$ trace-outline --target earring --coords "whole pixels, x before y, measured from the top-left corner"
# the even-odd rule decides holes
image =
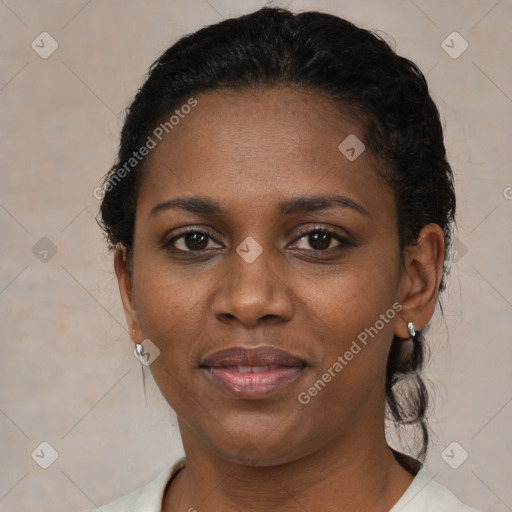
[[[415,328],[413,322],[409,322],[408,325],[408,327],[409,337],[413,339],[416,334]]]
[[[135,346],[135,353],[136,357],[140,360],[143,360],[145,355],[145,351],[143,345],[139,343],[136,343]]]
[[[134,352],[135,356],[139,358],[144,356],[144,347],[141,345],[143,344],[135,343],[135,348]],[[134,336],[136,332],[135,328],[132,328],[131,331],[133,334]]]

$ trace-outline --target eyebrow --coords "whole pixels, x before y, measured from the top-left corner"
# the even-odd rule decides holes
[[[278,203],[277,208],[278,213],[283,216],[298,213],[304,213],[322,211],[337,207],[350,208],[366,216],[370,216],[369,212],[362,206],[348,198],[337,195],[321,196],[295,197]],[[163,211],[178,208],[194,213],[206,216],[221,216],[225,214],[220,203],[207,198],[199,197],[184,197],[167,200],[154,206],[149,213],[149,218]]]

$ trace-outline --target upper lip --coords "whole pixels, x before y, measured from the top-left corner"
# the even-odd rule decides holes
[[[273,366],[302,367],[306,365],[304,361],[283,350],[268,346],[264,346],[250,349],[242,347],[233,347],[216,352],[203,360],[200,366],[214,368],[240,366]]]

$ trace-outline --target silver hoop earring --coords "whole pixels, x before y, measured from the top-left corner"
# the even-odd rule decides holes
[[[415,328],[413,322],[409,322],[408,325],[409,338],[412,339],[416,334]]]

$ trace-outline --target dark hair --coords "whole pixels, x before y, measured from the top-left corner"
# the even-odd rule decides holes
[[[137,196],[143,174],[144,158],[112,186],[104,187],[142,146],[159,123],[194,94],[224,88],[240,91],[276,86],[299,87],[331,99],[357,116],[365,130],[364,144],[383,166],[379,171],[395,192],[400,248],[416,243],[420,231],[427,223],[436,223],[442,228],[446,245],[445,262],[451,242],[451,225],[454,220],[455,200],[452,171],[447,161],[439,113],[430,95],[425,77],[413,62],[398,55],[380,36],[333,15],[316,12],[293,13],[280,8],[262,8],[256,12],[208,26],[183,37],[163,53],[150,67],[147,78],[127,111],[117,161],[105,178],[100,222],[112,250],[119,241],[132,253]],[[420,428],[422,440],[417,457],[425,459],[429,438],[425,414],[428,404],[428,393],[419,373],[423,366],[426,353],[424,336],[417,330],[411,356],[404,359],[401,354],[401,340],[395,337],[388,357],[386,383],[386,407],[396,426],[414,425]],[[440,290],[444,289],[447,268],[445,264]]]

